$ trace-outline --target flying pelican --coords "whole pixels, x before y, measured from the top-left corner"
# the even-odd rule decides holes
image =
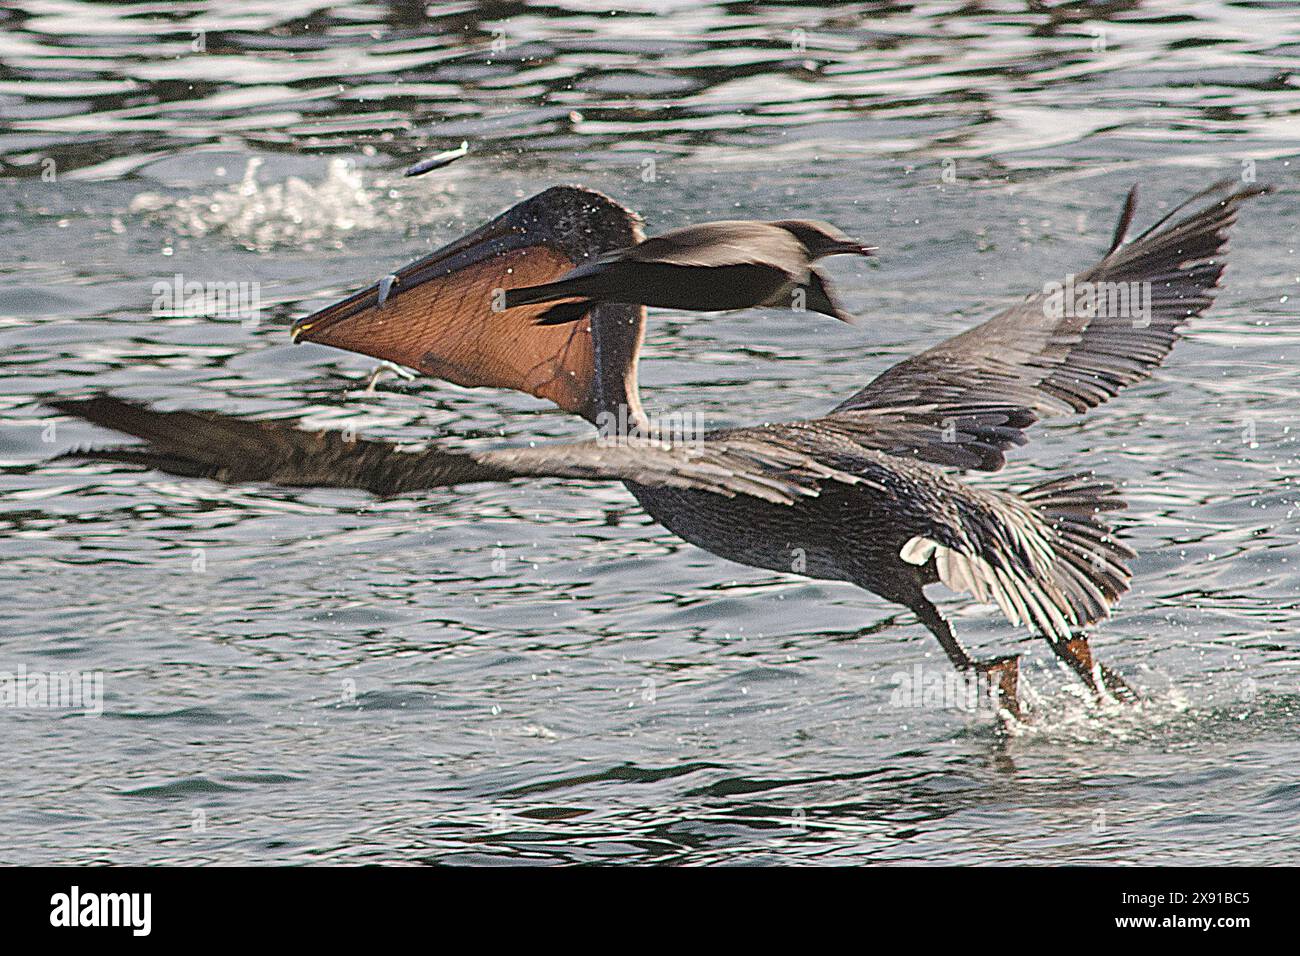
[[[1152,373],[1170,351],[1184,324],[1210,306],[1223,271],[1228,232],[1244,201],[1268,189],[1223,181],[1190,198],[1131,241],[1127,235],[1136,210],[1136,188],[1129,192],[1109,249],[1099,263],[892,367],[820,418],[711,431],[700,440],[653,441],[636,382],[645,306],[596,300],[564,324],[536,324],[545,302],[501,310],[504,290],[564,281],[571,271],[641,242],[640,220],[600,192],[568,186],[550,188],[384,280],[296,322],[293,338],[370,355],[462,385],[512,388],[538,396],[595,424],[615,416],[629,425],[623,438],[461,452],[434,447],[412,452],[388,443],[208,412],[159,411],[105,395],[51,402],[63,412],[144,440],[145,444],[76,451],[72,457],[125,462],[224,482],[358,488],[384,497],[473,482],[545,477],[622,481],[649,514],[686,541],[742,564],[789,573],[799,553],[804,576],[850,582],[916,613],[959,670],[977,673],[1006,713],[1018,715],[1018,654],[977,661],[964,649],[924,588],[937,582],[1001,608],[1007,619],[1040,635],[1099,697],[1132,698],[1123,679],[1094,660],[1085,633],[1129,587],[1131,550],[1116,539],[1104,513],[1124,507],[1114,485],[1089,473],[1055,477],[1018,492],[971,486],[953,470],[996,471],[1039,418],[1086,411]],[[1129,310],[1079,290],[1134,289]]]

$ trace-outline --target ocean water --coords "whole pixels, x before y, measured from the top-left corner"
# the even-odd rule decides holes
[[[35,706],[0,708],[0,861],[8,863],[1300,863],[1300,491],[1296,490],[1300,275],[1300,24],[1290,3],[1179,0],[1094,3],[628,3],[613,17],[594,4],[192,3],[180,7],[17,0],[0,15],[0,672],[84,672],[102,679],[102,714]],[[49,412],[45,400],[103,389],[166,406],[283,416],[408,441],[441,429],[503,442],[583,436],[588,426],[526,396],[385,375],[368,391],[374,360],[288,341],[288,322],[458,235],[520,198],[562,181],[597,187],[642,212],[651,232],[713,218],[822,217],[881,247],[876,260],[827,263],[860,328],[764,310],[714,317],[654,312],[640,372],[649,409],[695,413],[709,426],[806,417],[830,408],[887,366],[1100,256],[1129,185],[1142,188],[1139,226],[1222,175],[1275,184],[1238,222],[1223,292],[1154,377],[1084,417],[1050,420],[990,483],[1015,489],[1057,472],[1091,467],[1124,483],[1135,584],[1092,640],[1098,655],[1144,692],[1138,707],[1097,707],[1028,635],[963,599],[943,603],[964,640],[983,654],[1023,651],[1030,721],[1009,733],[955,693],[909,706],[901,687],[942,687],[948,664],[911,614],[854,588],[737,566],[685,544],[648,519],[621,485],[557,481],[473,486],[379,503],[359,493],[219,485],[120,466],[49,461],[59,452],[110,436]],[[261,306],[257,319],[158,313],[154,298],[175,277],[242,284]],[[419,179],[402,179],[405,165],[466,140],[468,157]]]

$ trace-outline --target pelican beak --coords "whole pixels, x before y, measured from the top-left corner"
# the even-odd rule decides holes
[[[393,300],[400,302],[408,292],[432,279],[447,277],[466,265],[504,254],[527,244],[526,235],[517,227],[503,222],[504,216],[493,221],[453,242],[434,253],[386,276],[378,282],[348,297],[295,321],[291,329],[292,342],[319,341],[329,329],[370,310],[381,310]]]
[[[564,410],[591,416],[597,370],[592,336],[581,326],[533,326],[537,308],[500,313],[506,287],[544,285],[566,274],[599,241],[629,244],[638,236],[637,222],[628,211],[600,194],[576,187],[556,186],[516,204],[486,224],[358,292],[297,321],[292,330],[293,339],[369,356],[467,387],[509,388],[552,401]],[[569,231],[574,215],[591,224],[591,236],[572,236]]]

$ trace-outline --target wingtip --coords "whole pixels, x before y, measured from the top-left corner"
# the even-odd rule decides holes
[[[1128,192],[1107,253],[1108,255],[1116,250],[1126,239],[1137,209],[1139,194],[1139,187],[1136,183],[1131,186]]]
[[[46,399],[42,404],[61,413],[86,420],[94,421],[89,414],[95,410],[110,407],[118,407],[129,404],[107,392],[97,392],[76,398],[56,398]]]

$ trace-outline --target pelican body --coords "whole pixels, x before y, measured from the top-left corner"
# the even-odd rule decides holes
[[[708,551],[745,565],[851,583],[913,611],[958,668],[981,673],[1006,714],[1017,715],[1017,655],[975,661],[924,590],[935,582],[1000,608],[1011,622],[1039,634],[1098,696],[1131,697],[1124,680],[1094,660],[1084,630],[1104,618],[1129,585],[1132,551],[1116,539],[1106,514],[1124,506],[1114,486],[1088,472],[1053,478],[1018,492],[972,486],[960,478],[964,470],[996,471],[1038,418],[1086,411],[1147,376],[1168,354],[1186,321],[1209,307],[1223,270],[1227,233],[1244,201],[1266,189],[1216,183],[1128,242],[1137,194],[1130,191],[1108,253],[1074,283],[1149,283],[1143,320],[1098,309],[1052,308],[1047,293],[1033,294],[996,316],[889,368],[823,416],[803,421],[710,431],[701,442],[587,441],[456,453],[435,446],[421,451],[208,412],[161,412],[104,395],[53,403],[68,413],[145,440],[146,444],[76,452],[76,457],[113,460],[226,481],[359,488],[387,496],[471,482],[543,477],[621,481],[649,514],[678,536]],[[550,295],[500,311],[500,290],[568,282],[587,265],[643,244],[639,218],[607,196],[579,187],[554,187],[518,204],[487,224],[378,283],[297,322],[294,337],[392,361],[462,385],[516,388],[595,423],[604,415],[646,429],[636,374],[646,315],[644,305],[594,299],[564,324],[538,324]],[[1175,220],[1189,204],[1201,207]]]

